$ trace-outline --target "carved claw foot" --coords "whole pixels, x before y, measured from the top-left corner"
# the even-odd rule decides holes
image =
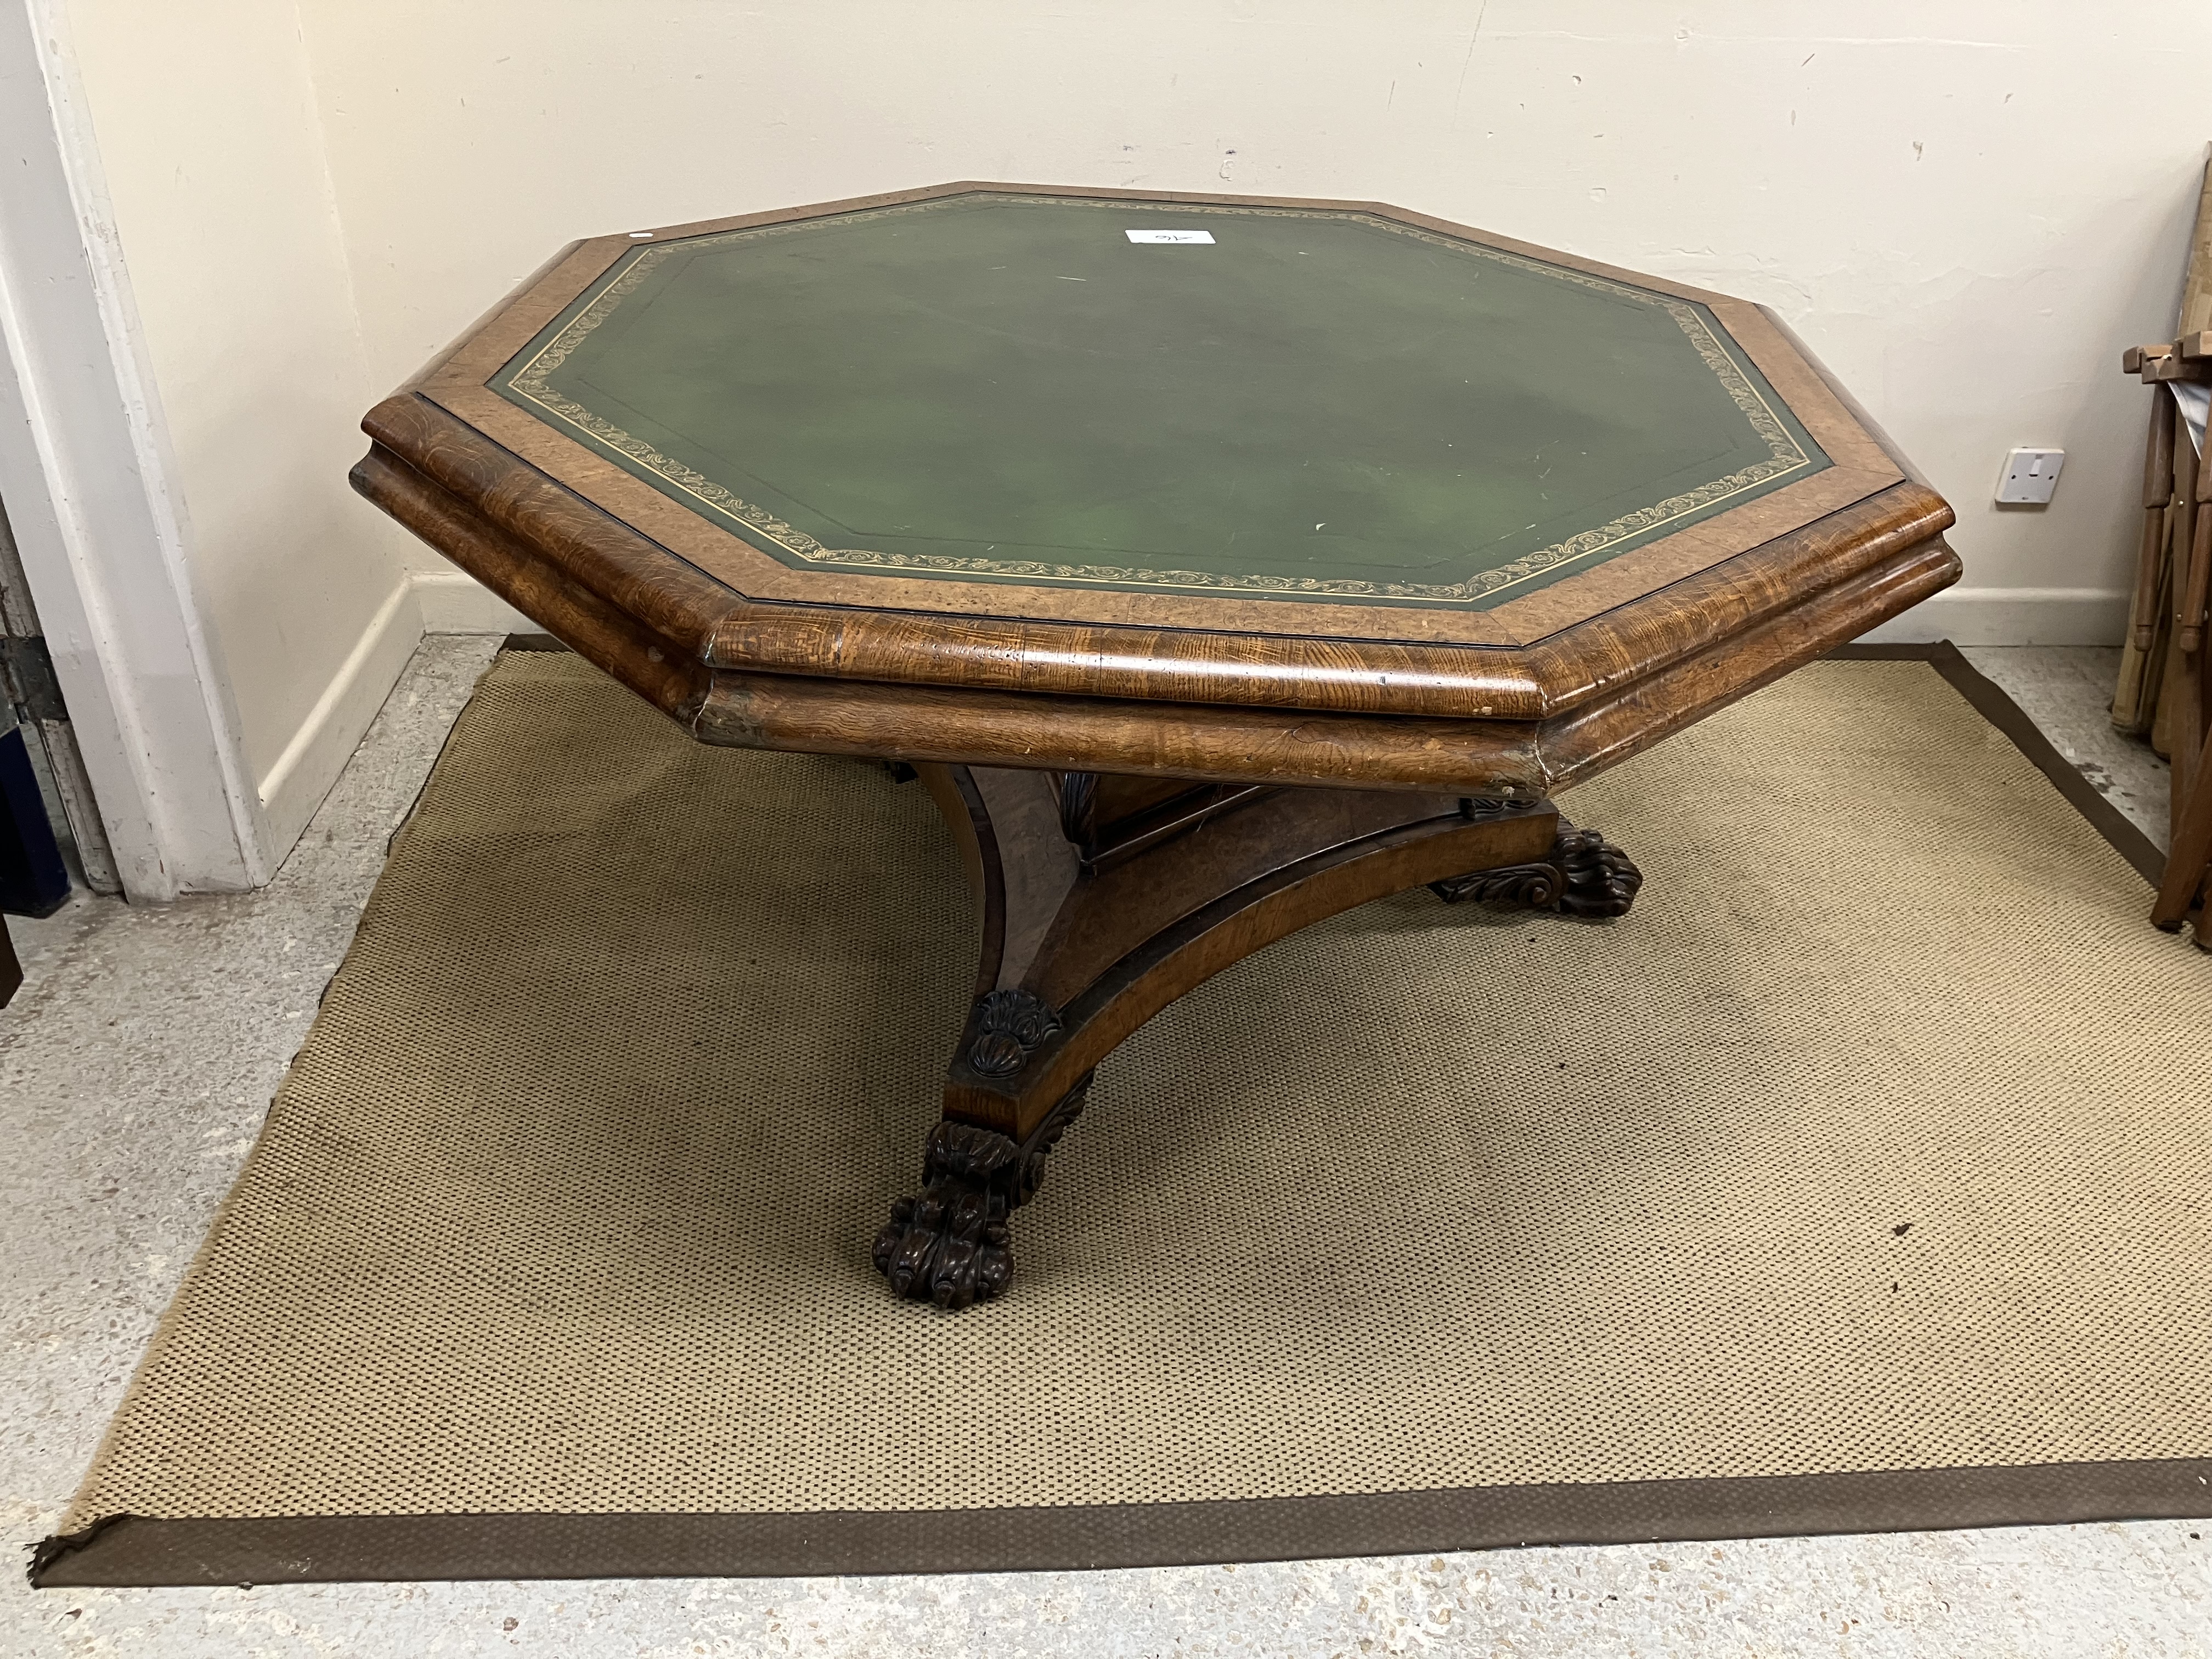
[[[1641,884],[1643,876],[1627,855],[1598,832],[1563,826],[1547,859],[1544,862],[1480,871],[1431,884],[1431,890],[1448,902],[1474,902],[1522,908],[1552,908],[1587,919],[1626,915]]]
[[[1087,1076],[1056,1107],[1025,1144],[977,1126],[944,1120],[933,1127],[925,1149],[923,1194],[897,1200],[873,1244],[873,1263],[899,1296],[954,1311],[1002,1295],[1011,1279],[1013,1267],[1008,1224],[1009,1212],[1032,1196],[1041,1179],[1044,1158],[1081,1109],[1090,1081]]]
[[[1568,914],[1593,918],[1620,916],[1627,914],[1642,884],[1642,873],[1625,853],[1595,830],[1563,829],[1552,854],[1565,872],[1565,885],[1558,907]]]
[[[902,1198],[894,1204],[890,1220],[874,1241],[873,1262],[901,1297],[933,1302],[941,1308],[957,1310],[1002,1293],[1012,1273],[1005,1173],[1021,1158],[1018,1146],[1005,1135],[966,1125],[941,1121],[931,1132],[925,1155],[926,1191],[918,1198]]]

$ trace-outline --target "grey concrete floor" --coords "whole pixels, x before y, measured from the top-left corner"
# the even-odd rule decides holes
[[[936,1577],[372,1584],[33,1593],[13,1574],[0,1592],[0,1654],[66,1655],[1361,1655],[1418,1651],[1530,1656],[1945,1656],[1954,1659],[2212,1655],[2212,1523],[2175,1522],[1622,1547],[1552,1548],[1207,1568]],[[40,923],[10,921],[30,981],[1,1019],[0,1321],[8,1352],[0,1376],[0,1510],[8,1535],[26,1547],[52,1529],[246,1150],[349,938],[385,850],[496,641],[462,636],[427,639],[348,770],[273,884],[258,892],[143,908],[86,900]],[[2124,810],[2164,838],[2164,769],[2143,746],[2112,735],[2101,712],[2118,653],[2041,648],[1970,653]]]
[[[2076,647],[1966,648],[1964,653],[1980,672],[2004,689],[2069,761],[2163,850],[2168,844],[2169,768],[2142,739],[2123,737],[2112,730],[2107,715],[2121,654],[2118,648]]]

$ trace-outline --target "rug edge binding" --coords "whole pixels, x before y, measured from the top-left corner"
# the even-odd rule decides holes
[[[1978,1528],[2212,1517],[2212,1457],[1450,1489],[1426,1492],[1053,1508],[737,1514],[513,1514],[165,1519],[124,1516],[40,1545],[29,1575],[33,1589],[141,1588],[305,1583],[688,1577],[794,1577],[1125,1569],[1577,1545],[1654,1544]]]
[[[742,1563],[793,1559],[787,1549],[772,1558],[737,1553],[728,1564],[677,1571],[627,1563],[595,1565],[580,1556],[540,1570],[505,1561],[495,1571],[380,1571],[366,1562],[321,1574],[300,1555],[304,1533],[270,1565],[297,1571],[296,1576],[262,1571],[250,1582],[358,1582],[363,1579],[758,1576],[1119,1568],[1547,1545],[1698,1541],[1717,1539],[2212,1516],[2212,1460],[2158,1460],[2114,1463],[2004,1466],[1996,1469],[1896,1472],[1968,1480],[1996,1474],[2042,1475],[2062,1470],[2180,1469],[2192,1476],[2201,1493],[2179,1487],[2168,1501],[2195,1497],[2199,1508],[2150,1506],[2149,1494],[2112,1492],[2079,1513],[2064,1505],[2051,1512],[2008,1515],[1907,1505],[1912,1514],[1893,1521],[1862,1515],[1835,1524],[1781,1524],[1692,1533],[1613,1529],[1564,1524],[1567,1510],[1554,1510],[1561,1525],[1522,1524],[1528,1538],[1460,1526],[1455,1542],[1413,1542],[1381,1547],[1337,1535],[1336,1547],[1293,1550],[1288,1554],[1153,1553],[1158,1544],[1125,1558],[1061,1549],[1049,1559],[1012,1563],[1001,1550],[988,1565],[963,1560],[965,1550],[882,1559],[889,1564],[800,1566]],[[1255,1504],[1310,1506],[1415,1501],[1430,1505],[1475,1497],[1498,1503],[1510,1494],[1619,1489],[1623,1486],[1735,1487],[1742,1481],[1725,1479],[1686,1482],[1603,1483],[1592,1487],[1495,1487],[1344,1498],[1314,1496],[1183,1504],[1139,1504],[1037,1510],[797,1512],[770,1516],[554,1516],[543,1515],[276,1517],[208,1521],[111,1515],[74,1532],[52,1534],[32,1546],[28,1577],[33,1588],[217,1584],[243,1582],[236,1571],[198,1569],[195,1577],[131,1577],[156,1570],[154,1559],[185,1552],[189,1537],[207,1528],[263,1528],[279,1535],[307,1528],[361,1528],[379,1523],[430,1532],[455,1528],[537,1530],[549,1519],[578,1524],[625,1520],[665,1527],[676,1522],[883,1527],[885,1515],[905,1525],[946,1526],[946,1517],[1023,1517],[1024,1527],[1060,1531],[1048,1517],[1187,1511]],[[1987,721],[2010,740],[2121,856],[2154,885],[2160,878],[2165,860],[2153,842],[2075,769],[2004,690],[1976,669],[1953,641],[1871,644],[1841,647],[1819,660],[1899,660],[1927,662]],[[558,652],[567,648],[548,635],[512,635],[501,651]],[[1743,1480],[1864,1483],[1896,1475],[1823,1474]],[[110,1556],[122,1557],[112,1564],[116,1577],[101,1571]]]

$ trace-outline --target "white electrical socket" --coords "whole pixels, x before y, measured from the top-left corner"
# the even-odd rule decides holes
[[[2047,504],[2051,501],[2064,460],[2064,451],[2057,449],[2022,447],[2011,450],[1995,497],[1999,504]]]

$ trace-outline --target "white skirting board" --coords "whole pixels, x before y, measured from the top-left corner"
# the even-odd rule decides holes
[[[280,756],[257,785],[266,829],[265,864],[272,874],[294,846],[382,706],[424,631],[413,581],[404,579],[393,588]]]
[[[283,753],[258,785],[269,836],[267,866],[273,871],[296,842],[368,728],[424,634],[538,632],[537,625],[465,574],[455,569],[415,573],[392,590]]]
[[[416,572],[393,590],[280,758],[258,785],[270,834],[269,866],[273,869],[296,841],[370,725],[423,634],[538,632],[536,624],[460,570]],[[1962,645],[2115,645],[2122,636],[2130,598],[2124,593],[2087,589],[1953,588],[1864,636],[1868,641],[1900,642],[1948,639]]]
[[[462,570],[448,569],[416,573],[412,579],[422,618],[422,632],[455,634],[543,632],[542,628]]]
[[[1862,636],[1868,642],[1923,643],[1947,640],[1961,646],[2119,646],[2124,633],[2131,597],[2127,592],[2093,589],[1954,587],[1936,594],[1911,611]]]

